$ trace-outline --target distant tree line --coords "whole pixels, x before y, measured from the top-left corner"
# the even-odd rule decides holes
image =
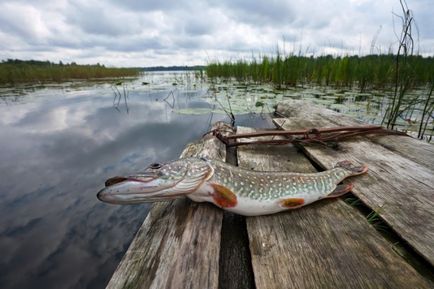
[[[55,65],[64,66],[62,65],[71,66],[77,66],[76,62],[66,63],[65,65],[61,60],[57,63],[48,61],[32,60],[9,59],[8,59],[6,60],[2,60],[1,63],[12,64],[26,64],[30,65],[47,66],[57,66]],[[80,65],[83,66],[98,66],[105,67],[105,65],[97,63],[98,64],[90,65]]]
[[[93,65],[80,65],[73,62],[64,64],[61,60],[57,63],[48,61],[30,60],[8,59],[0,61],[0,84],[11,84],[29,82],[59,82],[67,80],[80,79],[107,78],[127,77],[138,76],[140,73],[140,69],[136,68],[109,68],[98,63]]]
[[[153,67],[144,67],[143,70],[146,71],[184,71],[201,70],[205,70],[206,68],[206,66],[155,66]]]

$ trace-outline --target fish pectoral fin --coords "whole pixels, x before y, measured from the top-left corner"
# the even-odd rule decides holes
[[[293,209],[301,207],[304,205],[304,198],[285,198],[287,199],[282,199],[279,203],[281,206],[289,209]]]
[[[334,198],[339,197],[349,192],[353,189],[353,184],[351,183],[347,183],[349,184],[345,184],[337,185],[337,186],[334,191],[329,194],[323,198]]]
[[[213,199],[215,203],[219,206],[224,208],[228,208],[235,207],[237,204],[237,197],[231,190],[224,186],[218,184],[212,183],[211,186],[213,187],[214,191],[212,194]]]

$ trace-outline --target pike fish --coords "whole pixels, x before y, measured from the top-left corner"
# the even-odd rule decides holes
[[[97,195],[98,199],[104,202],[115,204],[134,204],[148,202],[166,201],[178,198],[187,197],[196,202],[210,202],[223,209],[239,214],[247,216],[267,215],[290,209],[296,209],[322,199],[339,197],[352,189],[352,184],[338,184],[346,178],[366,173],[368,169],[366,165],[356,165],[348,161],[340,161],[332,169],[317,173],[267,172],[246,170],[220,161],[201,158],[184,158],[162,164],[154,163],[140,173],[125,177],[119,176],[108,179],[105,183],[105,187]]]

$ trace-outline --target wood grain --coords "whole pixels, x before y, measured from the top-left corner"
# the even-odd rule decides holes
[[[375,211],[405,240],[423,257],[434,266],[434,172],[433,168],[434,146],[425,143],[408,137],[396,136],[377,136],[373,142],[368,138],[361,137],[346,141],[340,142],[338,150],[316,145],[307,145],[303,148],[308,155],[320,165],[325,168],[331,168],[336,161],[345,159],[368,164],[370,170],[368,174],[354,180],[355,187],[353,191],[361,200]],[[283,129],[292,129],[304,127],[319,127],[354,124],[353,120],[343,116],[340,124],[339,114],[329,110],[309,105],[309,112],[301,108],[306,103],[295,101],[282,104],[277,108],[282,114],[289,116],[285,119],[275,119],[274,122]],[[415,142],[413,152],[409,148],[409,142]]]
[[[340,200],[325,200],[296,210],[283,212],[275,215],[247,218],[247,223],[252,261],[257,289],[286,288],[308,289],[325,288],[364,288],[432,288],[430,284],[399,256],[392,250],[391,246],[366,220],[359,212]],[[309,161],[292,146],[272,146],[251,147],[238,147],[238,162],[240,166],[254,170],[308,172],[315,172],[314,168]],[[239,127],[238,132],[250,132],[250,129]]]
[[[325,109],[316,105],[308,104],[304,101],[286,101],[278,104],[276,111],[279,115],[287,117],[292,121],[304,119],[309,127],[324,127],[365,125],[365,123],[328,109]],[[372,136],[365,137],[372,142],[378,144],[402,156],[426,167],[434,171],[434,152],[433,145],[426,142],[411,137],[395,135],[372,135]]]
[[[302,146],[306,153],[317,163],[326,169],[330,168],[339,160],[346,159],[367,164],[369,168],[369,174],[354,179],[354,186],[353,193],[382,217],[392,229],[432,265],[434,265],[434,174],[433,168],[434,152],[434,146],[422,142],[408,137],[394,136],[378,137],[374,140],[362,137],[340,142],[337,150],[313,144]],[[347,117],[342,117],[342,123],[338,114],[322,108],[311,106],[308,113],[300,109],[303,104],[299,102],[292,102],[277,106],[279,111],[288,117],[284,119],[274,119],[275,123],[285,129],[298,129],[308,127],[322,127],[334,125],[346,125],[350,123]],[[408,148],[414,145],[414,151]]]
[[[159,288],[195,288],[199,289],[208,288],[218,288],[220,239],[223,214],[221,210],[210,204],[203,204],[194,203],[185,198],[171,202],[155,203],[112,277],[107,287],[111,289],[118,288]],[[199,142],[187,146],[180,157],[199,156],[217,159],[224,161],[226,152],[225,147],[222,143],[211,136],[207,136]],[[220,128],[230,133],[231,128],[224,124],[219,122],[213,128]]]

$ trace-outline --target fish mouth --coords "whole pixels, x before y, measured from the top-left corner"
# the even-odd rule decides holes
[[[123,176],[118,176],[110,178],[105,182],[105,187],[97,193],[97,198],[101,201],[113,204],[135,204],[149,202],[165,201],[183,197],[193,193],[201,187],[205,181],[212,177],[214,171],[212,167],[206,163],[200,164],[199,168],[195,167],[191,168],[189,163],[185,164],[180,160],[181,164],[166,168],[166,170],[150,170],[134,175],[125,177]]]
[[[185,195],[184,193],[172,193],[168,191],[176,185],[176,183],[168,184],[161,181],[157,176],[153,175],[146,176],[145,174],[140,176],[136,176],[126,177],[118,176],[110,178],[105,182],[105,187],[97,193],[97,197],[100,201],[113,204],[135,204],[149,202],[163,201],[173,199]]]
[[[128,178],[119,176],[115,176],[115,177],[110,178],[105,181],[105,187],[108,187],[118,183],[120,183],[124,181],[128,180]]]

